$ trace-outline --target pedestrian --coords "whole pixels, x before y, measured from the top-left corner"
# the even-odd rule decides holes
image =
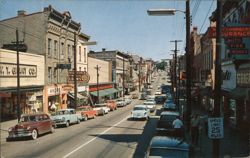
[[[182,137],[183,135],[183,122],[181,121],[180,116],[177,116],[175,120],[174,120],[172,124],[175,132],[176,136],[178,136]]]
[[[191,133],[192,143],[196,145],[198,145],[199,132],[200,120],[198,114],[197,114],[193,115],[193,116],[191,120]]]

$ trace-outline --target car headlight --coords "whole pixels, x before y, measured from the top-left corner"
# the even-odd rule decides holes
[[[26,129],[28,130],[32,127],[29,126],[28,125]]]

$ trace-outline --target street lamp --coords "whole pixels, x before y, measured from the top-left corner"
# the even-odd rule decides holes
[[[189,41],[190,37],[190,0],[186,0],[186,9],[185,11],[174,9],[151,9],[147,10],[148,15],[157,16],[168,16],[175,15],[176,11],[177,12],[185,13],[186,19],[186,58],[186,98],[187,102],[186,107],[186,113],[185,117],[186,125],[187,129],[191,128],[190,127],[190,123],[191,117],[190,119],[191,113],[191,72],[190,53]]]

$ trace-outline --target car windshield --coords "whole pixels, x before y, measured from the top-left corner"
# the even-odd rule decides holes
[[[189,156],[189,155],[188,151],[186,151],[175,149],[176,150],[172,149],[156,148],[151,148],[150,151],[149,156],[155,156],[176,158],[188,158]]]
[[[154,102],[144,102],[144,105],[154,105]]]
[[[146,108],[144,107],[134,107],[133,111],[140,110],[146,110]]]
[[[69,111],[65,110],[62,110],[58,111],[54,114],[56,115],[60,115],[69,114]]]

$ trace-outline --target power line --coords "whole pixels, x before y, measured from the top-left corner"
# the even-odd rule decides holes
[[[210,12],[212,8],[214,1],[215,0],[213,0],[208,11],[206,16],[200,29],[199,34],[203,28],[204,24],[205,24],[206,20],[207,19]]]

